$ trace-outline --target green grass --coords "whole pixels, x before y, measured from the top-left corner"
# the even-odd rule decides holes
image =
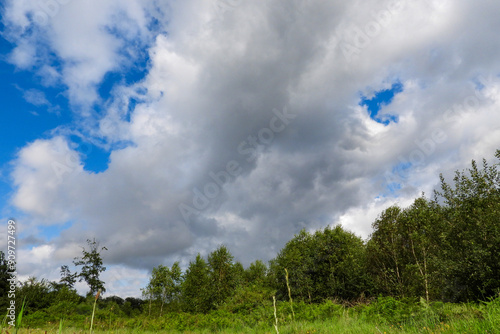
[[[348,308],[329,301],[319,304],[294,303],[295,320],[293,320],[288,302],[277,302],[276,307],[280,334],[295,333],[311,334],[316,333],[441,333],[500,333],[500,297],[485,303],[456,304],[436,302],[428,303],[422,300],[399,300],[389,297],[381,297],[369,304],[361,304]],[[143,315],[129,318],[115,316],[111,325],[109,319],[110,309],[96,309],[93,333],[105,333],[123,334],[134,333],[189,333],[194,334],[217,333],[276,333],[274,326],[275,322],[273,305],[271,301],[235,313],[231,308],[213,311],[207,314],[168,313],[161,317],[150,317]],[[23,317],[23,323],[31,328],[18,331],[22,333],[88,333],[91,318],[65,318],[63,329],[61,319],[51,321],[35,327],[28,316]]]
[[[449,323],[435,323],[431,324],[419,323],[410,323],[398,325],[392,324],[376,324],[363,321],[358,318],[349,317],[336,319],[307,322],[300,321],[280,327],[279,334],[288,334],[337,333],[348,333],[352,334],[357,333],[363,334],[370,333],[448,333],[500,333],[499,327],[492,328],[491,324],[481,321],[456,320]],[[267,328],[230,328],[218,330],[205,329],[181,331],[173,330],[148,330],[127,328],[112,330],[95,330],[94,332],[98,334],[110,333],[117,334],[142,333],[142,334],[157,333],[170,333],[175,334],[179,333],[204,334],[212,333],[231,334],[240,333],[245,334],[256,333],[276,333],[272,325]],[[57,325],[51,328],[37,329],[31,329],[29,333],[33,334],[38,333],[43,333],[47,330],[49,334],[58,332]],[[71,328],[62,329],[62,333],[86,333],[86,330]],[[20,334],[28,333],[27,329],[18,331]]]
[[[21,308],[21,309],[17,317],[15,325],[15,333],[17,334],[19,330],[21,327],[23,314],[25,309],[26,302],[26,298],[24,298]]]

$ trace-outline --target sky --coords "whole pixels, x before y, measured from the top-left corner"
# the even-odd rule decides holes
[[[139,297],[153,267],[180,262],[184,269],[197,253],[205,256],[223,243],[245,267],[257,259],[268,261],[301,229],[313,231],[338,224],[366,240],[378,215],[390,205],[407,206],[423,193],[429,197],[438,186],[440,172],[450,181],[455,170],[467,169],[472,159],[493,159],[494,151],[500,148],[500,20],[500,2],[488,0],[374,0],[370,1],[316,0],[49,0],[45,1],[3,0],[0,7],[0,109],[1,117],[0,183],[1,249],[6,249],[8,219],[16,219],[19,279],[31,276],[58,281],[60,265],[71,265],[89,239],[95,239],[108,249],[102,253],[107,270],[103,275],[108,295]],[[85,283],[78,283],[79,292],[86,292]]]

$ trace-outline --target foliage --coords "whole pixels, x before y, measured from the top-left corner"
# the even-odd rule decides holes
[[[45,279],[41,279],[40,281],[35,277],[30,277],[24,282],[20,282],[18,290],[16,292],[16,305],[21,305],[24,299],[27,301],[25,311],[24,313],[27,314],[34,311],[44,309],[50,306],[54,297],[54,292],[51,288],[51,285],[49,281]]]
[[[483,303],[475,304],[428,303],[423,299],[398,299],[391,297],[379,297],[369,303],[357,304],[351,307],[346,307],[329,300],[319,304],[301,302],[295,303],[296,320],[292,323],[289,308],[286,302],[278,302],[276,306],[280,333],[376,333],[380,332],[393,333],[499,333],[500,323],[500,296]],[[272,302],[269,300],[238,311],[225,308],[204,313],[169,312],[162,317],[150,318],[146,316],[124,317],[122,313],[115,312],[110,304],[97,310],[95,323],[96,333],[106,332],[123,333],[135,332],[144,333],[162,332],[175,333],[189,332],[194,333],[267,333],[272,332],[274,321]],[[61,320],[47,310],[37,312],[23,318],[23,322],[31,327],[43,327],[51,332],[56,332]],[[80,332],[89,326],[85,319],[77,316],[70,316],[64,319],[64,325],[73,327],[62,329],[66,333]]]
[[[278,291],[278,296],[283,300],[287,294],[285,275],[285,268],[289,273],[289,280],[291,288],[292,297],[311,302],[316,302],[331,298],[350,300],[357,298],[367,290],[368,284],[364,266],[365,248],[362,240],[351,233],[346,231],[340,226],[332,228],[326,228],[322,231],[317,231],[312,235],[303,230],[290,241],[271,264],[271,269],[274,273],[275,281],[275,287]]]
[[[397,295],[401,296],[405,296],[407,283],[403,274],[403,257],[400,251],[402,242],[401,236],[398,232],[398,219],[402,210],[397,206],[392,206],[383,211],[379,218],[372,224],[373,232],[367,245],[367,262],[369,270],[373,275],[373,279],[379,290],[384,294],[393,296]]]
[[[63,284],[70,289],[72,289],[73,288],[78,276],[78,273],[74,273],[72,274],[69,268],[70,267],[66,265],[62,265],[60,271],[61,276],[60,283]]]
[[[260,260],[256,260],[255,262],[251,263],[249,267],[243,271],[243,275],[245,284],[250,285],[250,284],[263,285],[267,284],[266,280],[268,269],[264,262]]]
[[[160,317],[163,313],[163,308],[165,304],[171,304],[179,301],[181,292],[181,284],[182,272],[178,262],[175,262],[171,268],[161,265],[152,269],[152,276],[148,285],[145,290],[148,297],[160,303]]]
[[[89,250],[86,250],[83,246],[82,249],[83,256],[80,258],[75,258],[73,262],[75,266],[82,266],[81,271],[78,275],[80,277],[80,281],[84,280],[89,286],[90,290],[88,295],[95,296],[98,290],[106,291],[104,284],[106,283],[99,279],[101,273],[107,269],[103,265],[102,258],[100,252],[103,250],[107,250],[107,248],[105,247],[100,248],[99,244],[94,238],[93,240],[87,239]]]
[[[368,268],[379,291],[387,295],[405,297],[413,296],[424,297],[427,301],[440,297],[442,281],[442,270],[443,266],[442,247],[444,235],[444,228],[439,206],[432,202],[422,197],[415,200],[409,208],[404,209],[394,206],[385,210],[372,226],[374,231],[367,245],[367,262]]]
[[[472,167],[464,172],[456,172],[454,179],[454,185],[448,185],[441,175],[441,191],[436,193],[436,201],[441,198],[445,203],[443,218],[447,226],[446,235],[446,242],[443,246],[444,255],[448,263],[446,274],[446,285],[444,295],[451,301],[467,301],[487,298],[494,295],[500,288],[500,176],[498,164],[491,166],[483,159],[483,168],[479,169],[475,161],[472,161]],[[495,156],[500,160],[500,149]]]
[[[216,250],[209,254],[208,258],[208,262],[210,289],[210,298],[214,307],[221,305],[224,301],[234,293],[238,279],[237,274],[237,270],[233,262],[233,257],[225,246],[222,245]]]
[[[208,312],[212,307],[209,291],[210,286],[209,273],[209,269],[205,260],[198,254],[195,260],[190,262],[188,268],[185,273],[182,288],[182,294],[184,310],[188,312],[192,312],[196,313],[201,312]]]

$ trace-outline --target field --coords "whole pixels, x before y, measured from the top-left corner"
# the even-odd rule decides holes
[[[347,307],[328,301],[321,304],[294,303],[294,317],[288,303],[280,302],[277,306],[278,331],[282,334],[291,333],[445,333],[500,333],[500,297],[484,303],[458,304],[436,302],[428,304],[422,300],[418,301],[399,301],[390,297],[381,297],[374,301]],[[116,334],[137,333],[190,333],[194,334],[211,333],[276,333],[273,307],[272,303],[265,305],[261,305],[250,311],[233,313],[221,309],[207,314],[170,313],[161,316],[149,317],[142,315],[130,318],[114,318],[108,310],[100,309],[94,323],[94,333],[112,333]],[[89,333],[89,317],[74,317],[68,320],[54,321],[43,324],[36,320],[36,313],[35,317],[26,316],[26,322],[17,333]],[[4,329],[1,333],[14,333],[16,329]],[[39,326],[32,326],[38,322]]]

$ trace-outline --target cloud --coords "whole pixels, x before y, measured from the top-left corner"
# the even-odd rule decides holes
[[[24,99],[29,103],[35,106],[49,106],[51,105],[49,101],[47,99],[45,95],[42,91],[34,89],[30,89],[26,91],[25,91],[23,95]]]
[[[54,75],[53,70],[57,67],[63,84],[67,87],[68,96],[74,107],[85,114],[93,104],[99,102],[97,90],[106,73],[121,70],[133,64],[141,58],[141,49],[147,46],[151,37],[147,28],[151,18],[146,15],[146,10],[152,5],[152,1],[140,2],[136,0],[123,1],[118,4],[112,1],[71,1],[53,0],[36,2],[11,0],[6,2],[4,11],[5,37],[17,44],[9,58],[12,63],[23,69],[35,68],[42,77],[49,82],[53,81]],[[49,67],[53,71],[46,71]]]
[[[14,164],[13,180],[17,190],[11,203],[31,217],[25,224],[54,224],[72,220],[74,224],[54,241],[55,250],[81,243],[87,237],[95,237],[108,247],[107,262],[134,273],[179,259],[185,264],[198,252],[205,254],[224,242],[245,265],[258,258],[269,260],[301,228],[312,230],[339,223],[366,238],[376,214],[395,202],[405,205],[424,191],[429,194],[438,183],[438,173],[466,167],[471,158],[491,157],[499,142],[500,60],[494,55],[500,48],[496,37],[498,4],[486,1],[472,4],[466,1],[377,1],[370,3],[335,1],[242,1],[230,8],[193,0],[167,3],[160,11],[150,2],[69,2],[38,32],[61,60],[60,78],[68,87],[68,97],[74,104],[91,104],[100,98],[96,89],[106,73],[132,67],[137,53],[148,52],[148,74],[138,82],[117,87],[106,102],[104,115],[95,115],[88,132],[93,137],[127,145],[112,148],[108,169],[100,173],[85,172],[78,154],[63,136],[37,140],[23,148]],[[399,81],[405,89],[379,112],[397,116],[399,121],[385,126],[374,121],[359,103],[361,96],[369,97]],[[8,6],[9,20],[20,30],[29,25],[27,2]],[[279,124],[274,111],[293,113],[293,119]],[[179,208],[184,204],[198,211],[187,218]],[[151,29],[151,17],[157,17],[157,28]],[[213,175],[226,175],[218,184]],[[50,66],[48,59],[35,60]],[[236,169],[228,173],[228,164]]]

